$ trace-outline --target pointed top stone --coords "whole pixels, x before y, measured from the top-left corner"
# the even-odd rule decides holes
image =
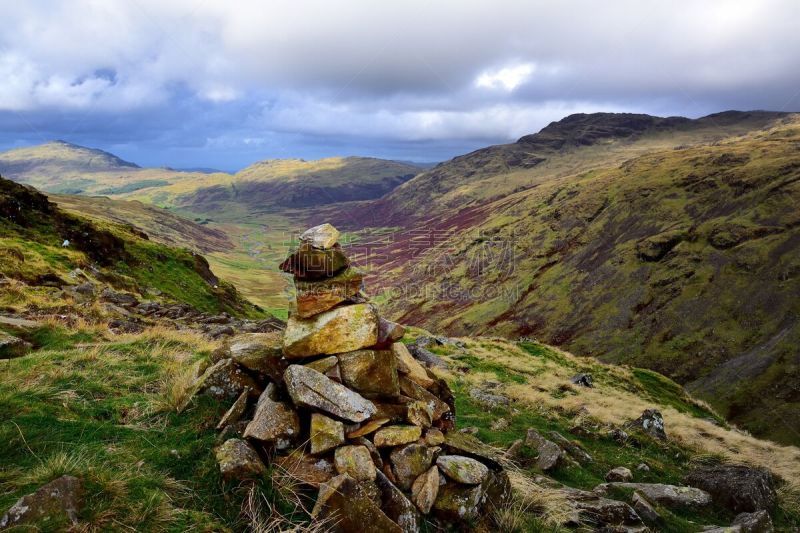
[[[310,243],[314,248],[325,249],[331,249],[336,243],[340,234],[340,233],[335,227],[328,223],[325,223],[311,228],[307,230],[300,235],[300,241]]]

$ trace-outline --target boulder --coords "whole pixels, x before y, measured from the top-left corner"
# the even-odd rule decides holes
[[[480,484],[485,481],[489,473],[488,467],[475,459],[463,456],[453,455],[442,455],[437,458],[436,464],[446,476],[456,482],[471,485]]]
[[[336,417],[353,422],[361,422],[369,418],[377,412],[374,404],[357,393],[314,370],[300,365],[290,365],[284,374],[284,379],[288,392],[296,406],[319,409]]]
[[[357,296],[363,287],[363,273],[355,268],[349,267],[330,278],[313,281],[295,280],[296,296],[296,315],[302,318],[307,318],[328,310],[339,304]]]
[[[536,467],[545,472],[556,468],[562,461],[563,452],[559,446],[551,441],[547,440],[534,429],[529,428],[524,441],[524,445],[534,449],[537,453]]]
[[[569,440],[556,431],[552,431],[548,433],[548,435],[552,441],[558,445],[570,456],[581,464],[589,464],[593,462],[592,456],[587,452],[577,443]]]
[[[741,465],[721,464],[717,465],[699,467],[689,473],[683,481],[689,485],[703,490],[709,493],[716,504],[738,513],[768,510],[777,502],[774,480],[769,470]]]
[[[310,243],[302,243],[295,252],[279,265],[281,271],[293,274],[297,280],[315,280],[332,277],[349,266],[349,261],[341,249],[340,245],[336,244],[329,249],[324,250],[315,248]]]
[[[480,510],[486,499],[486,494],[483,485],[463,485],[449,481],[440,487],[433,509],[437,518],[455,523],[471,522],[476,520],[480,514]]]
[[[376,475],[376,469],[371,457],[370,451],[366,446],[360,445],[348,445],[337,448],[334,455],[334,462],[336,470],[338,474],[346,474],[358,481],[371,481],[375,479]]]
[[[766,510],[761,510],[751,513],[741,513],[735,517],[732,526],[738,526],[743,533],[772,533],[774,529],[770,516]]]
[[[374,444],[378,447],[392,447],[415,442],[422,436],[422,430],[419,426],[409,425],[405,426],[395,426],[383,427],[376,432],[373,438]]]
[[[608,472],[605,476],[605,480],[609,482],[627,482],[632,481],[633,477],[632,472],[628,468],[619,466],[613,469]]]
[[[378,318],[374,307],[368,304],[357,304],[334,308],[309,318],[290,317],[287,323],[283,341],[283,353],[288,358],[294,358],[355,351],[375,344],[377,340],[377,328]]]
[[[299,238],[300,242],[307,243],[316,248],[325,250],[331,248],[337,243],[340,233],[335,227],[328,223],[325,223],[308,229],[301,234]]]
[[[432,410],[433,416],[433,420],[437,421],[443,418],[447,414],[451,412],[450,406],[432,393],[404,376],[399,379],[401,393],[410,398],[428,403]]]
[[[394,483],[392,483],[386,475],[379,470],[376,474],[376,484],[381,492],[381,508],[387,516],[400,526],[404,533],[419,533],[421,520],[416,507]]]
[[[266,333],[246,333],[237,335],[230,340],[228,351],[230,358],[243,367],[266,375],[274,381],[279,381],[288,364],[282,353],[281,339],[280,332],[270,332]]]
[[[220,430],[231,424],[238,422],[244,414],[247,408],[248,399],[250,394],[250,389],[248,386],[240,395],[220,420],[216,428]]]
[[[310,438],[311,454],[320,454],[342,445],[345,441],[344,428],[344,424],[319,413],[312,413],[311,418]]]
[[[273,460],[272,465],[276,467],[280,474],[288,476],[294,480],[297,480],[310,486],[317,488],[323,483],[333,478],[336,474],[334,465],[330,460],[305,454],[301,450],[296,450],[286,456],[278,456]]]
[[[254,439],[274,445],[279,450],[288,448],[292,442],[298,438],[300,433],[300,421],[297,413],[290,404],[273,400],[264,393],[259,399],[253,419],[247,426],[244,433],[244,437]]]
[[[396,360],[392,352],[387,350],[358,350],[352,352],[340,354],[338,358],[340,371],[343,384],[363,395],[379,398],[396,398],[400,392]]]
[[[431,467],[436,456],[439,452],[439,448],[433,448],[416,443],[412,443],[400,448],[395,448],[390,454],[390,461],[396,484],[403,490],[409,490],[416,479]]]
[[[415,400],[408,404],[407,409],[407,419],[410,423],[423,428],[431,428],[433,421],[433,408],[431,404],[423,401]]]
[[[408,379],[427,389],[433,385],[435,380],[429,377],[425,369],[410,353],[407,347],[401,343],[393,343],[390,348],[397,360],[398,371],[403,374]]]
[[[655,409],[646,409],[639,418],[625,424],[625,428],[633,428],[638,429],[651,436],[661,440],[666,440],[667,438],[663,417],[659,411]]]
[[[414,503],[421,513],[428,514],[437,498],[440,484],[439,468],[433,466],[418,477],[414,482],[411,489],[412,498]]]
[[[571,383],[580,386],[591,388],[593,387],[593,380],[591,374],[585,373],[580,373],[573,376],[570,380]]]
[[[22,356],[29,352],[32,347],[31,344],[19,338],[0,331],[0,359],[9,359]]]
[[[362,532],[367,533],[402,533],[403,529],[388,517],[374,501],[361,489],[356,481],[346,474],[342,474],[321,485],[318,497],[311,514],[315,519],[328,521],[329,531],[344,533]]]
[[[378,339],[376,347],[383,349],[390,347],[394,343],[402,338],[405,334],[405,327],[397,323],[388,320],[381,317],[379,318]]]
[[[660,521],[661,517],[659,513],[655,509],[642,495],[637,492],[634,492],[631,501],[634,511],[645,521],[652,524]]]
[[[221,400],[234,400],[245,390],[249,388],[252,394],[257,394],[261,390],[252,378],[245,372],[231,359],[222,359],[205,370],[195,383],[195,390],[199,393],[206,394]]]
[[[246,442],[240,439],[229,439],[216,449],[215,455],[223,478],[227,480],[242,480],[261,476],[266,470],[266,468],[255,450]]]
[[[33,526],[37,523],[47,523],[48,530],[69,529],[67,525],[76,525],[78,521],[78,514],[83,504],[84,489],[82,480],[72,476],[64,475],[42,486],[33,493],[22,497],[0,519],[0,529],[4,529],[29,525]],[[38,527],[32,529],[38,531]]]
[[[650,502],[657,504],[670,509],[684,509],[695,510],[703,508],[711,504],[712,499],[710,494],[700,489],[692,487],[650,483],[635,483],[613,482],[600,485],[593,490],[599,494],[605,494],[609,488],[631,489],[638,492]]]
[[[595,530],[603,530],[603,526],[636,526],[641,525],[641,519],[630,505],[624,502],[605,498],[595,493],[571,488],[565,488],[561,490],[574,512],[571,519],[566,525],[574,527],[589,526]]]

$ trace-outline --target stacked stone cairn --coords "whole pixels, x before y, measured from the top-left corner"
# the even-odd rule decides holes
[[[291,476],[316,500],[311,515],[336,531],[415,532],[421,529],[425,520],[442,527],[476,522],[488,515],[487,508],[503,505],[510,487],[498,457],[473,437],[454,431],[454,399],[445,381],[412,356],[401,341],[406,328],[381,317],[362,291],[363,273],[351,265],[337,241],[340,233],[328,223],[302,233],[298,250],[281,264],[281,269],[294,275],[296,306],[281,337],[280,333],[253,333],[236,336],[217,355],[213,363],[198,380],[198,391],[235,401],[219,423],[224,443],[215,450],[223,477],[236,480],[259,478],[269,471]]]

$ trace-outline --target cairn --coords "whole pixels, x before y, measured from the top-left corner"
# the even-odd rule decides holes
[[[425,519],[446,524],[472,522],[481,519],[486,504],[501,505],[508,492],[508,482],[497,457],[470,436],[453,431],[455,416],[453,395],[446,383],[413,356],[401,341],[406,328],[381,317],[363,292],[363,273],[351,265],[338,242],[339,232],[328,223],[302,233],[298,249],[279,266],[294,276],[297,303],[282,335],[253,333],[234,337],[200,378],[197,390],[236,400],[218,425],[228,439],[216,451],[223,477],[238,479],[254,478],[266,473],[265,458],[273,462],[273,471],[286,473],[317,495],[311,516],[327,522],[337,531],[417,532]]]

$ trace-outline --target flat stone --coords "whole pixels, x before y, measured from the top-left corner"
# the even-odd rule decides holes
[[[407,409],[407,420],[414,425],[424,428],[431,428],[433,421],[433,408],[429,402],[416,400],[408,404]]]
[[[419,513],[416,507],[403,493],[380,469],[377,473],[375,482],[381,492],[381,507],[387,516],[400,526],[404,533],[419,533],[421,520]]]
[[[312,454],[320,454],[344,444],[345,440],[344,429],[344,424],[319,413],[313,413],[311,416],[310,441]]]
[[[263,394],[259,399],[253,419],[247,426],[244,433],[244,438],[250,438],[272,444],[278,449],[285,449],[300,436],[300,422],[297,412],[287,403],[274,401]]]
[[[266,375],[275,381],[279,381],[288,363],[283,356],[282,347],[281,332],[274,331],[266,333],[246,333],[237,335],[230,340],[228,351],[230,358],[243,367]]]
[[[295,358],[349,352],[374,345],[377,340],[377,326],[378,318],[374,307],[369,304],[358,304],[337,307],[309,318],[289,317],[284,334],[283,353],[288,358]]]
[[[23,356],[24,355],[29,352],[32,347],[31,344],[19,338],[0,331],[0,359],[9,359]]]
[[[432,507],[438,495],[440,482],[439,470],[435,465],[417,478],[412,485],[411,491],[413,501],[421,513],[426,514],[430,513]]]
[[[524,444],[537,451],[538,456],[536,462],[536,467],[545,472],[555,468],[561,463],[563,453],[560,447],[556,444],[546,439],[535,430],[531,428],[527,432]]]
[[[194,388],[199,393],[208,395],[221,400],[234,400],[247,388],[251,389],[251,394],[260,392],[260,389],[253,379],[245,372],[232,359],[222,359],[205,370],[195,383]]]
[[[641,518],[646,522],[651,523],[657,523],[661,518],[660,514],[655,509],[644,497],[635,491],[631,499],[632,506],[634,510],[638,515]]]
[[[377,412],[374,404],[357,393],[314,370],[300,365],[290,365],[284,374],[284,379],[288,392],[296,406],[314,408],[319,409],[336,417],[353,422],[361,422],[369,418]]]
[[[356,532],[371,533],[402,533],[403,529],[388,517],[374,501],[359,486],[358,482],[346,474],[342,474],[321,485],[317,500],[311,514],[315,519],[324,520],[330,525],[329,530],[338,533],[352,533]]]
[[[337,448],[335,452],[334,463],[338,474],[346,474],[358,481],[369,480],[374,480],[376,476],[376,469],[371,457],[369,450],[366,446],[358,445],[350,445]]]
[[[274,459],[272,463],[280,473],[313,487],[317,488],[323,483],[333,478],[336,474],[334,466],[332,462],[325,458],[320,458],[305,454],[301,450],[296,450],[286,456],[279,456]]]
[[[217,430],[221,430],[231,424],[238,422],[244,414],[247,408],[248,399],[250,394],[250,389],[248,386],[240,395],[223,416],[216,427]]]
[[[581,464],[589,464],[593,462],[592,456],[577,443],[568,439],[556,431],[552,431],[547,434],[554,443],[555,443],[570,456]]]
[[[402,490],[409,490],[417,477],[426,471],[431,467],[436,456],[440,450],[416,443],[412,443],[400,448],[393,449],[390,455],[390,460],[396,483]]]
[[[737,513],[746,512],[754,512],[760,510],[768,510],[773,507],[777,500],[777,494],[774,487],[775,483],[770,472],[766,469],[741,465],[727,464],[698,467],[689,473],[684,480],[687,484],[710,493],[715,503]]]
[[[46,523],[49,530],[63,526],[66,531],[66,524],[77,525],[78,521],[78,514],[83,504],[84,489],[82,480],[72,476],[64,475],[42,486],[33,493],[22,497],[0,519],[0,529],[19,527],[23,530],[24,526],[29,524]]]
[[[442,455],[438,457],[436,464],[448,478],[460,483],[471,485],[483,483],[486,479],[489,473],[488,467],[475,459],[463,456],[453,455]]]
[[[614,488],[631,489],[637,491],[650,502],[672,509],[696,509],[703,508],[711,504],[712,500],[711,495],[707,492],[698,488],[651,483],[635,483],[613,482],[599,485],[593,491],[600,494],[605,494],[608,488]]]
[[[329,371],[333,368],[338,364],[338,358],[335,356],[328,356],[306,364],[304,366],[312,369],[324,374]]]
[[[337,243],[340,233],[336,228],[329,223],[325,223],[308,229],[301,234],[299,238],[300,242],[305,242],[316,248],[323,249],[330,249]]]
[[[308,243],[302,243],[296,252],[292,254],[283,262],[279,265],[280,271],[291,273],[295,276],[296,280],[314,280],[332,277],[349,266],[349,261],[338,244],[327,250],[315,248]]]
[[[411,426],[391,426],[382,428],[377,431],[373,437],[373,441],[377,447],[392,447],[415,442],[421,437],[422,429],[418,426],[409,425]]]
[[[356,429],[347,433],[347,438],[352,439],[364,436],[376,431],[386,424],[390,422],[390,418],[374,418],[364,423],[363,425]]]
[[[246,441],[239,439],[229,439],[216,449],[215,455],[223,478],[227,480],[240,480],[257,477],[263,474],[266,470],[266,468],[255,450]]]
[[[609,482],[627,482],[632,481],[633,477],[631,470],[625,467],[616,467],[608,472],[605,476],[605,480]]]
[[[339,367],[343,384],[365,396],[379,398],[393,398],[398,396],[400,392],[396,360],[391,351],[385,350],[359,350],[338,355]]]
[[[411,354],[406,346],[401,343],[392,343],[391,350],[397,359],[397,363],[398,371],[406,376],[410,380],[416,383],[427,390],[434,384],[434,380],[429,377],[425,369]]]
[[[363,288],[363,273],[355,268],[349,267],[330,278],[312,281],[295,280],[296,304],[296,315],[302,318],[307,318],[328,310],[341,303],[349,300],[357,296]]]

